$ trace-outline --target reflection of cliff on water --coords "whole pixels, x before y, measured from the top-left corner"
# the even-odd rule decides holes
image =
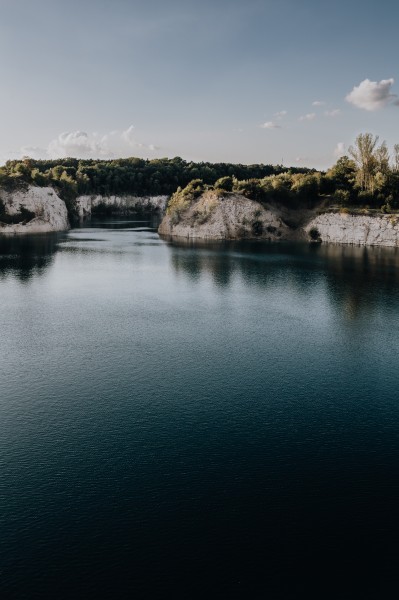
[[[22,281],[26,281],[37,275],[43,275],[53,260],[61,234],[57,233],[50,234],[39,234],[27,236],[8,236],[0,237],[0,278],[4,278],[11,275],[18,278]]]
[[[314,292],[315,286],[321,286],[326,292],[331,303],[348,317],[353,318],[371,311],[382,301],[386,303],[387,299],[397,300],[399,291],[399,248],[389,248],[326,244],[289,243],[281,242],[277,243],[250,241],[212,242],[187,240],[169,241],[171,249],[171,261],[175,271],[184,272],[190,279],[197,280],[203,275],[210,275],[217,286],[229,286],[238,275],[247,285],[266,288],[280,286],[300,297],[304,301]]]

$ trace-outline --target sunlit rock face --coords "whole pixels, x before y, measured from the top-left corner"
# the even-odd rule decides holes
[[[40,187],[28,186],[27,188],[14,190],[10,191],[2,189],[0,191],[0,197],[5,214],[11,217],[14,216],[21,222],[11,223],[3,223],[0,216],[0,234],[43,233],[55,231],[61,231],[69,229],[69,225],[67,209],[65,203],[57,194],[53,188],[49,187]]]
[[[324,242],[359,245],[382,246],[399,246],[399,217],[395,215],[354,215],[342,213],[324,213],[311,220],[305,227],[305,231],[317,230],[320,240]]]
[[[159,228],[160,235],[191,239],[262,239],[274,241],[281,240],[305,240],[317,242],[378,246],[399,246],[399,215],[374,215],[352,214],[341,212],[330,212],[326,210],[320,214],[320,206],[313,209],[293,209],[270,205],[266,206],[238,194],[231,194],[223,196],[210,191],[203,194],[188,206],[183,206],[183,210],[172,210],[168,208]]]
[[[226,196],[221,196],[212,192],[206,192],[185,211],[180,214],[167,212],[159,228],[159,233],[163,235],[190,238],[213,239],[244,239],[257,238],[271,240],[286,239],[291,236],[291,232],[277,212],[239,194],[233,194]]]

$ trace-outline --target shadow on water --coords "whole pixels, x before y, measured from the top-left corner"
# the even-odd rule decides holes
[[[27,281],[36,276],[43,275],[52,263],[57,249],[57,245],[64,234],[39,234],[27,236],[20,236],[0,237],[0,280],[12,275],[22,281]]]
[[[171,264],[176,271],[184,274],[194,281],[198,280],[204,275],[210,276],[217,287],[228,287],[238,275],[246,284],[266,289],[277,284],[288,286],[295,293],[305,298],[313,293],[313,286],[323,284],[326,288],[331,302],[349,318],[355,318],[365,311],[369,313],[378,306],[380,300],[386,304],[388,298],[397,299],[399,292],[399,248],[366,247],[345,245],[330,245],[299,243],[243,241],[212,242],[185,240],[168,240],[171,251]]]
[[[82,221],[81,226],[84,228],[97,228],[118,230],[119,229],[134,228],[134,229],[142,227],[157,231],[162,219],[160,215],[156,213],[144,213],[133,213],[128,216],[111,215],[106,217],[94,216],[92,218]]]

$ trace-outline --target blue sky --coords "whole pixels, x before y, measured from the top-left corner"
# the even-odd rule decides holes
[[[279,163],[326,167],[331,165],[360,132],[371,131],[391,144],[399,142],[399,108],[395,94],[399,94],[399,57],[397,35],[399,6],[390,1],[254,0],[201,0],[106,0],[1,0],[0,40],[2,83],[0,91],[0,162],[25,155],[39,157],[72,155],[85,157],[132,156],[154,157],[179,155],[188,160]]]

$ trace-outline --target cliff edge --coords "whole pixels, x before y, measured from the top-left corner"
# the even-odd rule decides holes
[[[189,238],[195,238],[219,240],[228,239],[259,238],[268,240],[289,239],[291,235],[291,230],[278,213],[255,201],[238,194],[231,194],[224,196],[214,191],[207,191],[188,206],[169,206],[158,230],[161,235]]]
[[[10,190],[4,189],[0,189],[0,234],[20,234],[43,233],[61,231],[69,229],[69,225],[67,209],[64,201],[58,196],[53,188],[49,187],[43,187],[27,186],[26,188],[22,188]]]
[[[193,199],[182,196],[174,202],[170,202],[158,231],[162,236],[195,239],[222,240],[245,239],[261,239],[273,241],[282,240],[303,240],[332,243],[399,247],[399,215],[391,214],[378,214],[351,213],[347,211],[335,212],[322,205],[312,209],[303,209],[266,205],[234,193],[223,195],[214,191],[207,191]]]

